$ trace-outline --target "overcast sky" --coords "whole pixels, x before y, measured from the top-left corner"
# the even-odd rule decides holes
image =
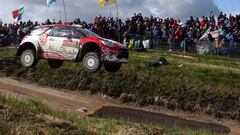
[[[117,0],[119,1],[118,5],[121,18],[129,17],[135,13],[141,12],[144,16],[148,16],[152,15],[162,17],[172,17],[181,19],[185,19],[192,15],[195,16],[199,16],[208,15],[211,10],[218,14],[220,10],[224,10],[222,11],[237,13],[239,8],[235,6],[240,4],[239,0]],[[23,16],[23,20],[26,21],[30,19],[36,21],[45,21],[47,18],[59,20],[60,19],[64,19],[62,0],[59,0],[48,8],[46,4],[46,0],[0,0],[0,18],[5,22],[12,22],[12,18],[11,13],[14,10],[24,6],[25,8],[25,12]],[[94,16],[101,15],[110,16],[110,12],[112,16],[116,16],[116,11],[115,6],[104,7],[104,8],[98,6],[98,0],[65,0],[68,19],[71,20],[78,17],[88,22],[93,20]]]

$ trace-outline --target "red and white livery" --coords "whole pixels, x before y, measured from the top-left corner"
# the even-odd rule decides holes
[[[80,28],[82,27],[63,24],[55,24],[53,25],[47,25],[38,27],[23,39],[20,45],[18,50],[17,55],[20,59],[22,65],[27,68],[30,68],[36,65],[39,59],[44,59],[48,60],[49,66],[53,68],[59,68],[63,65],[64,61],[82,62],[85,69],[89,72],[96,72],[104,65],[105,69],[110,72],[114,72],[118,71],[121,67],[122,63],[128,63],[128,49],[118,42],[107,39],[102,38],[96,34],[86,29]]]

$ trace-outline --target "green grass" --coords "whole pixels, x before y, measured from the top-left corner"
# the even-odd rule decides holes
[[[193,58],[188,58],[179,57],[176,55],[184,56],[183,53],[177,52],[170,53],[165,51],[155,50],[150,50],[146,53],[130,52],[130,61],[128,65],[123,67],[125,68],[134,70],[141,71],[151,74],[151,73],[161,75],[175,75],[182,76],[186,77],[190,79],[212,82],[213,83],[220,83],[226,85],[234,86],[239,87],[240,85],[240,63],[239,58],[234,58],[218,56],[204,55],[193,54],[189,53],[184,55],[192,57]],[[162,67],[154,70],[150,72],[146,66],[148,63],[158,59],[161,56],[166,57],[171,64],[170,66]],[[15,57],[16,53],[16,49],[0,48],[0,59],[4,59],[8,58]],[[74,69],[78,70],[81,65],[79,64],[73,64],[72,61],[64,64],[64,69]],[[38,64],[42,67],[42,63],[46,66],[46,61]],[[181,64],[183,64],[182,68],[177,67]]]
[[[47,106],[38,101],[30,99],[28,100],[17,100],[16,98],[0,94],[0,134],[27,134],[31,135],[42,134],[51,134],[53,135],[58,134],[89,135],[111,135],[116,134],[125,135],[135,133],[141,135],[157,133],[160,133],[168,135],[177,135],[181,134],[196,135],[213,135],[215,134],[208,131],[194,131],[189,129],[176,127],[167,127],[155,124],[156,125],[141,125],[129,122],[125,120],[104,119],[100,118],[85,118],[77,116],[76,114],[60,112],[49,109]],[[154,128],[156,130],[151,130]]]
[[[1,59],[10,58],[14,58],[16,55],[17,49],[13,48],[9,49],[11,48],[0,48],[0,57]]]
[[[153,70],[153,74],[159,75],[162,76],[166,75],[173,76],[182,76],[189,79],[190,80],[195,80],[199,81],[210,82],[213,84],[217,83],[226,85],[239,87],[240,85],[240,65],[239,58],[233,58],[218,56],[200,55],[188,53],[184,55],[192,57],[190,58],[183,58],[184,54],[182,53],[176,52],[170,53],[165,51],[155,50],[150,50],[149,52],[145,53],[141,53],[131,52],[131,54],[130,59],[131,57],[130,66],[133,68],[137,68],[137,69],[142,71],[143,72],[149,72],[146,67],[146,63],[156,60],[162,56],[162,57],[166,57],[171,65],[163,67],[156,69]],[[182,64],[181,68],[178,66]]]
[[[233,58],[217,56],[200,55],[188,53],[184,54],[179,52],[171,52],[156,50],[149,50],[148,52],[142,53],[130,51],[130,62],[122,67],[120,71],[112,74],[106,72],[103,68],[100,72],[92,74],[85,72],[80,63],[65,62],[63,67],[56,70],[49,68],[46,60],[41,60],[35,68],[27,69],[15,64],[4,66],[4,64],[0,65],[0,73],[3,75],[12,76],[33,82],[43,86],[47,86],[61,89],[78,90],[88,90],[94,93],[99,92],[115,98],[119,98],[123,103],[134,102],[141,106],[156,105],[164,107],[168,109],[177,110],[179,109],[185,111],[206,113],[219,118],[225,117],[231,119],[240,120],[240,94],[239,90],[240,84],[240,65],[239,58]],[[148,67],[149,63],[160,58],[161,57],[166,57],[170,64],[168,65],[155,68]],[[0,49],[0,59],[5,59],[9,57],[15,57],[16,49]]]

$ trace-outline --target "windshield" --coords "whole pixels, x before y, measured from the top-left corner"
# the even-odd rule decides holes
[[[100,38],[102,38],[100,36],[91,31],[87,29],[84,29],[80,27],[74,26],[74,28],[78,30],[84,34],[84,35],[89,36]]]

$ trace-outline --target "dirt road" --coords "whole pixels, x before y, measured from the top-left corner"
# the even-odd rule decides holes
[[[107,99],[103,97],[95,95],[92,96],[86,92],[67,92],[63,90],[60,91],[49,88],[45,88],[41,87],[35,85],[22,82],[13,79],[7,78],[0,78],[0,92],[2,93],[9,94],[21,99],[24,98],[29,98],[36,99],[42,101],[47,104],[51,107],[60,111],[71,112],[77,112],[78,109],[82,108],[86,108],[89,114],[93,113],[98,110],[104,105],[108,106],[113,104]],[[79,112],[80,115],[86,115],[88,114],[83,112],[83,113]]]
[[[156,122],[159,122],[165,124],[169,123],[171,124],[175,123],[189,127],[194,129],[199,128],[207,129],[211,129],[219,133],[229,133],[232,135],[236,135],[240,133],[240,126],[238,123],[228,120],[222,120],[221,122],[217,122],[214,118],[207,116],[192,114],[187,114],[183,112],[177,112],[169,111],[161,109],[148,109],[147,111],[143,111],[139,108],[132,109],[133,107],[128,106],[119,104],[117,100],[113,100],[99,95],[91,95],[86,92],[72,92],[61,90],[55,90],[51,88],[43,88],[36,85],[27,83],[9,78],[1,77],[0,80],[0,93],[9,94],[21,99],[27,98],[31,98],[35,99],[40,100],[47,104],[51,107],[60,111],[71,112],[77,113],[82,116],[87,116],[90,114],[101,117],[104,117],[104,115],[113,116],[120,117],[118,116],[125,117],[123,116],[134,118],[132,119],[138,122],[141,121],[141,122],[146,120],[143,118],[149,118],[148,123],[151,118]]]

